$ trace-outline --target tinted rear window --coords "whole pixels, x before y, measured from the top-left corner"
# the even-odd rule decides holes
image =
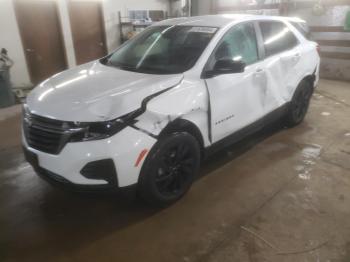
[[[306,23],[300,22],[291,22],[291,23],[305,38],[310,39],[311,37],[311,33],[310,29]]]
[[[298,40],[294,34],[284,23],[280,22],[270,21],[266,22],[260,22],[260,26],[264,42],[265,52],[266,56],[271,56],[293,48],[298,45]]]

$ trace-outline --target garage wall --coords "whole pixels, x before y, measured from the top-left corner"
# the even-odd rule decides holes
[[[22,45],[16,19],[12,0],[0,0],[0,48],[5,48],[9,51],[9,56],[13,59],[15,63],[11,70],[12,81],[15,86],[25,86],[30,83],[29,74],[27,68]]]
[[[325,13],[316,15],[312,8],[319,1],[313,0],[292,0],[286,5],[287,1],[273,0],[265,0],[263,5],[260,6],[248,4],[256,1],[250,0],[200,0],[207,2],[215,1],[215,13],[246,13],[272,15],[279,15],[281,12],[290,16],[296,16],[306,20],[311,27],[313,34],[313,38],[321,45],[321,77],[342,80],[350,81],[350,32],[345,32],[344,27],[346,14],[350,9],[350,0],[323,0],[322,2],[325,6]],[[284,3],[282,7],[281,2]]]
[[[210,0],[192,0],[192,14],[193,16],[202,15],[208,15],[213,14],[214,10],[214,2],[216,1]]]
[[[9,56],[14,60],[15,64],[13,68],[11,68],[11,80],[14,87],[28,87],[32,86],[27,67],[16,18],[14,9],[13,0],[0,0],[0,48],[5,47],[9,52]],[[129,10],[161,10],[168,12],[169,8],[169,4],[168,0],[80,0],[83,1],[101,1],[103,5],[103,10],[104,14],[107,45],[108,51],[114,50],[120,43],[118,21],[118,11],[121,11],[123,16],[127,16]],[[59,14],[67,57],[69,67],[72,67],[76,65],[75,55],[73,43],[67,4],[69,0],[46,0],[49,1],[55,1],[57,2]]]
[[[119,21],[118,20],[118,11],[121,11],[121,16],[128,16],[128,10],[162,10],[165,12],[169,11],[169,0],[108,0],[104,0],[104,8],[105,28],[107,36],[107,46],[109,51],[113,50],[120,45]]]
[[[312,8],[301,9],[291,13],[291,15],[294,15],[306,20],[311,27],[313,39],[319,43],[321,47],[321,69],[320,73],[323,78],[326,78],[350,81],[350,32],[345,32],[344,27],[346,14],[350,9],[350,2],[349,5],[327,6],[325,14],[316,17],[313,13]]]
[[[58,4],[58,10],[61,23],[61,25],[66,54],[67,59],[68,67],[72,67],[76,65],[74,46],[73,40],[70,23],[69,16],[68,5],[67,0],[57,0]]]

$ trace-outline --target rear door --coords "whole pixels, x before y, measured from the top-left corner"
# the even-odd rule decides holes
[[[211,119],[212,142],[216,142],[252,123],[263,116],[263,104],[264,90],[266,90],[266,82],[264,70],[264,62],[260,61],[255,28],[254,23],[247,22],[239,24],[232,27],[223,37],[209,59],[206,70],[211,70],[219,59],[226,59],[241,60],[247,64],[244,73],[224,74],[205,79],[207,85],[210,97]]]
[[[265,54],[265,66],[267,81],[267,88],[264,99],[264,112],[267,114],[278,108],[290,100],[298,83],[297,82],[299,78],[297,69],[300,62],[302,54],[299,45],[299,41],[294,34],[286,24],[280,21],[273,21],[265,20],[259,22]]]

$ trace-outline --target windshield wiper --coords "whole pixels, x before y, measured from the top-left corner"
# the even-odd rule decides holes
[[[121,64],[116,64],[112,63],[109,59],[108,64],[110,66],[112,66],[123,70],[132,71],[137,71],[137,68],[129,65]]]
[[[119,68],[125,70],[132,71],[136,71],[139,70],[135,67],[124,65],[120,65]]]

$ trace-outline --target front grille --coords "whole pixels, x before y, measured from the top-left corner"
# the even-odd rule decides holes
[[[61,121],[47,118],[28,113],[24,115],[23,127],[26,139],[29,146],[40,151],[52,154],[58,154],[69,140],[70,133],[67,131],[66,122]]]

